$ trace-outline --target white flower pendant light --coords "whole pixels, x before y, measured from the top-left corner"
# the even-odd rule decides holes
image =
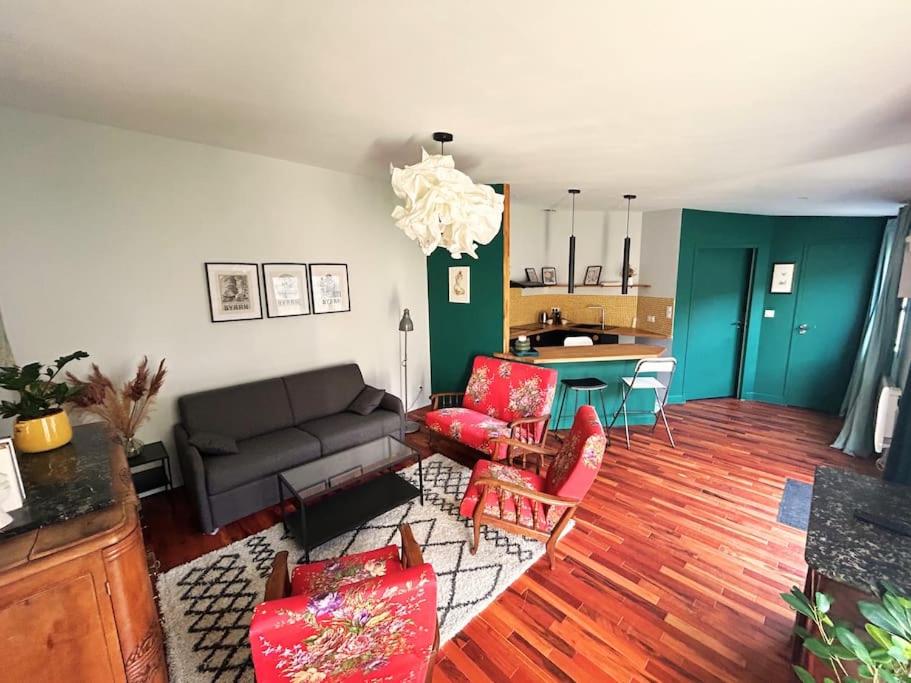
[[[491,187],[474,183],[469,176],[455,169],[453,157],[443,154],[443,143],[453,141],[452,133],[436,132],[432,139],[441,143],[441,152],[437,155],[429,155],[422,147],[422,159],[420,163],[399,169],[390,166],[392,187],[397,197],[404,200],[404,206],[396,206],[392,214],[397,226],[411,239],[417,241],[426,256],[442,245],[457,260],[465,253],[476,259],[478,245],[488,244],[499,232],[504,205],[503,196],[496,193]]]

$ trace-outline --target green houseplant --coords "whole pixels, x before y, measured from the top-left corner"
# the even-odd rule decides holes
[[[0,368],[0,388],[18,393],[18,400],[0,400],[0,417],[16,419],[13,438],[17,450],[28,453],[42,452],[67,444],[72,437],[72,429],[62,405],[76,397],[82,388],[55,380],[63,368],[72,361],[87,358],[88,354],[82,350],[58,358],[50,366],[35,362],[20,366],[7,366]]]
[[[859,681],[873,681],[877,683],[911,683],[911,600],[891,584],[884,582],[882,596],[879,602],[860,601],[857,608],[866,620],[864,625],[865,637],[858,637],[852,624],[834,621],[830,614],[833,598],[818,591],[811,602],[796,586],[780,596],[793,610],[805,616],[815,625],[817,633],[813,634],[800,627],[796,627],[796,635],[802,639],[804,648],[831,668],[834,677],[825,677],[824,682],[839,681],[843,683],[855,683]],[[815,683],[814,676],[802,667],[795,665],[794,670],[802,683]]]

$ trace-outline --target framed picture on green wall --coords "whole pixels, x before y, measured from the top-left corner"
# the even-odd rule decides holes
[[[469,267],[463,266],[459,267],[451,267],[448,269],[449,289],[449,303],[470,304],[470,271]]]
[[[775,263],[773,266],[773,271],[770,289],[770,293],[783,294],[791,294],[793,291],[793,279],[795,267],[795,263],[792,262],[788,263]]]

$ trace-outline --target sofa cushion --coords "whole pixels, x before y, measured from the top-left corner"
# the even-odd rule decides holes
[[[238,441],[281,429],[293,427],[294,423],[285,386],[281,377],[196,393],[181,397],[178,401],[182,422],[189,434],[208,432],[229,436]]]
[[[193,446],[202,453],[208,455],[222,455],[237,454],[239,450],[235,439],[224,435],[207,432],[200,432],[191,436],[188,440],[189,444]]]
[[[507,422],[469,409],[456,407],[441,409],[429,412],[425,415],[425,423],[429,429],[461,443],[490,455],[495,459],[504,459],[507,454],[507,447],[502,444],[493,444],[490,440],[500,437],[509,437],[510,430]]]
[[[376,410],[379,406],[386,393],[385,391],[368,385],[358,395],[352,403],[348,406],[347,410],[363,416],[368,415]]]
[[[293,416],[294,425],[345,411],[366,386],[359,368],[355,363],[303,372],[283,377]]]
[[[311,435],[293,427],[246,439],[238,442],[239,453],[232,455],[223,455],[204,458],[208,491],[212,494],[221,493],[242,485],[280,472],[316,459],[320,456],[320,442]]]
[[[316,437],[322,445],[322,454],[326,455],[377,439],[388,434],[398,434],[402,424],[398,414],[383,409],[379,409],[368,415],[364,416],[349,412],[342,412],[300,424],[298,428]]]

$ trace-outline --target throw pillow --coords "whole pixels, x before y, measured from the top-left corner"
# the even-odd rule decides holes
[[[236,441],[232,438],[222,435],[213,433],[201,432],[190,436],[189,443],[195,447],[202,453],[209,455],[222,455],[235,454],[239,452]]]
[[[386,393],[384,390],[375,388],[367,385],[348,407],[348,411],[356,413],[365,416],[370,414],[376,410]]]

